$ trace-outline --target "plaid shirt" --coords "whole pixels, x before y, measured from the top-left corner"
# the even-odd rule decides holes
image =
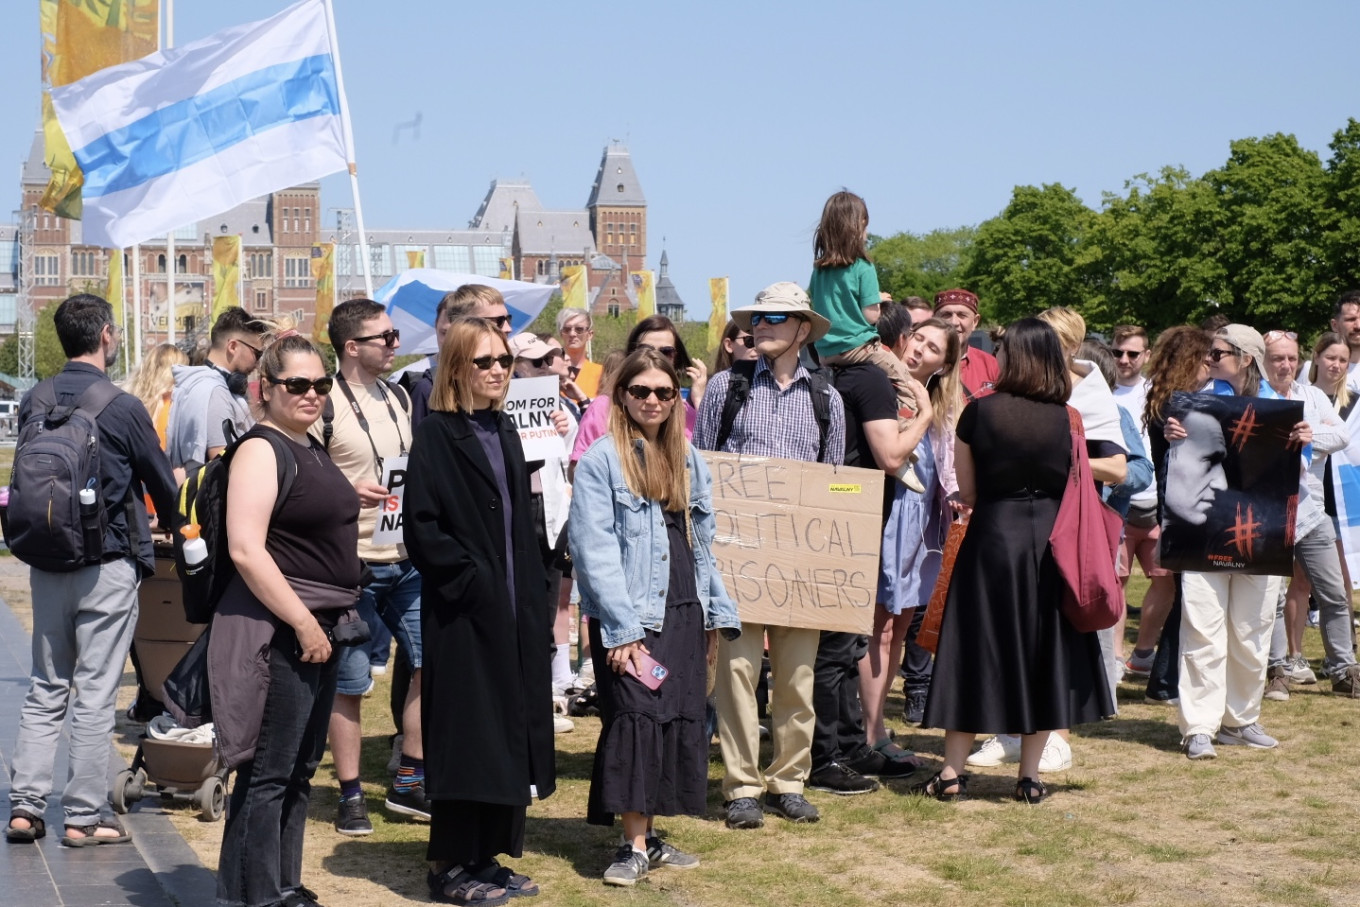
[[[820,443],[820,433],[813,408],[808,371],[800,364],[789,387],[780,390],[763,356],[757,360],[748,398],[736,417],[729,437],[722,448],[723,452],[809,461],[816,461]],[[703,396],[693,436],[693,445],[701,449],[714,449],[730,384],[731,371],[722,371],[711,378]],[[825,463],[843,464],[845,441],[844,403],[833,388],[830,401],[830,423],[826,445]]]

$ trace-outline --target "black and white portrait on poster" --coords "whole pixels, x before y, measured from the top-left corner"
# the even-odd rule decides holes
[[[1287,576],[1292,574],[1295,516],[1301,469],[1300,450],[1288,442],[1292,427],[1303,419],[1303,403],[1279,399],[1175,392],[1165,412],[1184,426],[1188,437],[1171,443],[1164,472],[1161,565],[1168,570],[1202,572],[1241,572]]]

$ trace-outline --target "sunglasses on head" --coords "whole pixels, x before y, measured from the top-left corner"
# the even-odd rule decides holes
[[[743,346],[747,349],[754,348],[755,338],[749,334],[733,338],[734,345],[735,344]]]
[[[793,316],[789,313],[753,313],[751,316],[751,323],[753,328],[763,322],[764,323],[774,326],[783,324]]]
[[[369,335],[352,338],[356,343],[377,340],[381,340],[387,348],[391,348],[395,346],[399,340],[400,336],[400,329],[391,329],[379,334]]]
[[[1226,357],[1239,357],[1241,353],[1232,349],[1226,349],[1214,348],[1209,351],[1208,356],[1215,363],[1219,362]]]
[[[1111,349],[1111,353],[1118,361],[1126,358],[1135,359],[1141,356],[1145,351]]]
[[[539,358],[526,360],[535,368],[542,368],[553,363],[557,357],[565,354],[560,350],[555,349]]]
[[[668,358],[674,360],[678,349],[674,346],[668,346],[656,347],[646,344],[639,344],[637,349],[646,349],[655,351]]]
[[[509,354],[504,354],[497,356],[482,356],[473,358],[472,362],[477,369],[484,371],[490,370],[493,364],[499,365],[503,369],[509,370],[514,365],[514,357]]]
[[[644,401],[654,394],[661,403],[668,402],[675,398],[677,391],[673,386],[652,387],[640,384],[627,386],[627,393],[638,401]]]
[[[1292,331],[1276,330],[1271,330],[1264,335],[1263,340],[1267,344],[1283,339],[1293,341],[1297,341],[1298,337],[1297,333]]]
[[[283,386],[289,395],[302,396],[314,389],[319,396],[328,396],[333,386],[334,379],[328,375],[314,380],[310,380],[299,376],[295,376],[281,379],[266,375],[266,379],[271,385]]]

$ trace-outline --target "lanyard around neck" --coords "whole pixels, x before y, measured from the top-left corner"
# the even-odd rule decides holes
[[[382,469],[383,457],[378,451],[370,430],[369,424],[358,402],[343,375],[337,372],[335,377],[360,427],[364,431],[374,455],[378,481],[382,482]],[[377,381],[378,392],[386,406],[399,439],[399,455],[404,457],[408,454],[406,443],[400,427],[400,421],[382,380]]]

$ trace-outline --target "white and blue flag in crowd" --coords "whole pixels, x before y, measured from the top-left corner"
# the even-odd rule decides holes
[[[86,179],[82,191],[85,244],[125,248],[201,219],[211,218],[247,200],[344,169],[350,162],[348,116],[338,73],[327,0],[302,0],[269,19],[223,30],[205,39],[97,71],[89,77],[51,90],[55,113]]]
[[[1346,425],[1350,439],[1348,446],[1331,454],[1329,463],[1339,526],[1339,535],[1351,581],[1351,589],[1360,588],[1360,404],[1352,408],[1346,419]]]
[[[407,270],[395,276],[376,291],[374,300],[386,306],[394,327],[403,332],[402,353],[435,353],[439,349],[434,325],[437,305],[446,294],[466,284],[482,284],[498,290],[504,298],[514,332],[526,330],[559,288],[557,284],[541,284],[449,272],[436,269],[420,268]]]

